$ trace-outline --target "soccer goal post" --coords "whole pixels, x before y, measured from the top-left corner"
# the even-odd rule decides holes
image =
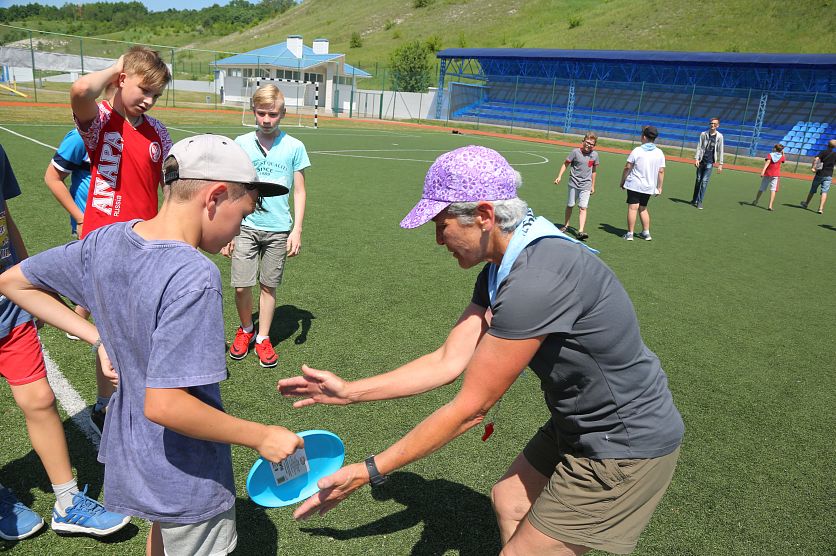
[[[261,78],[245,78],[245,96],[250,100],[242,106],[242,126],[255,127],[252,111],[252,95],[258,87],[267,84],[274,84],[280,89],[285,98],[286,115],[284,124],[286,127],[290,115],[295,113],[297,127],[310,127],[303,124],[302,111],[304,107],[312,105],[313,109],[313,128],[318,128],[318,112],[320,88],[318,82],[273,78],[259,77]]]

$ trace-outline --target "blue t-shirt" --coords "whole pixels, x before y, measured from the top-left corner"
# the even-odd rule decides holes
[[[104,345],[121,379],[109,410],[98,459],[105,464],[104,480],[106,509],[156,521],[187,524],[201,522],[229,509],[236,499],[229,445],[186,437],[146,419],[144,414],[145,388],[187,388],[190,394],[213,407],[223,410],[218,383],[227,377],[220,270],[191,245],[176,241],[146,241],[132,230],[135,220],[99,228],[82,240],[54,248],[23,261],[22,272],[34,286],[58,293],[91,310]]]
[[[269,151],[265,153],[257,139],[255,131],[238,137],[235,140],[249,155],[256,169],[260,179],[279,183],[292,190],[294,172],[303,170],[311,165],[305,148],[301,141],[290,136],[282,131],[275,140]],[[257,211],[245,218],[242,224],[248,227],[266,231],[277,232],[290,231],[293,223],[289,207],[289,193],[281,196],[263,198],[263,210]]]
[[[7,215],[6,200],[20,195],[20,189],[12,168],[4,150],[0,145],[0,184],[3,188],[0,192],[0,274],[19,262],[18,258],[11,240],[7,223]],[[13,328],[33,319],[30,315],[9,300],[4,296],[0,295],[0,338],[5,338]]]
[[[77,129],[73,129],[65,136],[52,159],[52,165],[61,172],[70,174],[71,178],[70,194],[77,207],[84,213],[89,190],[90,174],[90,159],[83,141]],[[70,217],[71,228],[72,232],[76,232],[77,223],[74,218]]]

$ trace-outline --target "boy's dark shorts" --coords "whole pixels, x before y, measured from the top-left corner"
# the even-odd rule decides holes
[[[627,189],[627,197],[626,204],[638,204],[643,207],[647,206],[651,195],[646,193],[642,193]]]
[[[551,479],[532,506],[527,518],[534,527],[549,537],[565,542],[619,554],[628,554],[634,550],[638,540],[671,481],[679,454],[679,446],[670,454],[650,459],[592,459],[561,451],[551,419],[532,438],[523,451],[525,458],[538,472]]]
[[[47,376],[42,349],[34,323],[30,321],[19,325],[12,329],[9,334],[0,340],[0,375],[5,377],[10,386],[20,386],[34,382]]]

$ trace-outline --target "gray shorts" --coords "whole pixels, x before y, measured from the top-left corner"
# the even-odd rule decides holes
[[[567,188],[568,192],[567,207],[574,207],[577,199],[577,205],[581,208],[587,209],[591,193],[591,190],[580,190],[570,186]]]
[[[178,556],[182,555],[199,556],[224,556],[234,551],[237,545],[237,536],[235,516],[235,506],[233,505],[229,510],[205,521],[192,524],[176,524],[160,522],[159,524],[163,540],[165,556]]]
[[[231,259],[231,287],[251,287],[255,285],[257,272],[259,282],[265,286],[274,288],[281,284],[283,273],[284,264],[287,257],[287,244],[288,232],[273,232],[254,229],[245,226],[241,226],[240,234],[234,238],[234,247]],[[259,256],[261,260],[261,266],[259,271]]]
[[[768,187],[772,191],[778,191],[779,177],[775,176],[776,177],[763,176],[761,182],[759,189],[760,192],[764,192]]]

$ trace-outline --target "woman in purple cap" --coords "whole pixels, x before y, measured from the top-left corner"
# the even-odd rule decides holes
[[[434,221],[437,243],[448,248],[463,269],[487,262],[476,281],[472,298],[441,348],[387,373],[347,383],[332,373],[303,366],[303,375],[278,382],[283,395],[304,397],[293,405],[344,404],[412,396],[452,382],[464,372],[463,384],[457,395],[385,451],[318,481],[321,491],[301,505],[293,515],[298,520],[325,513],[363,484],[381,485],[390,472],[428,455],[479,423],[527,366],[539,376],[550,415],[492,490],[491,496],[503,545],[502,555],[572,555],[596,549],[622,554],[630,553],[671,481],[684,429],[658,358],[644,345],[631,301],[615,275],[590,249],[562,233],[543,217],[536,218],[516,194],[521,177],[498,152],[484,147],[468,145],[440,156],[428,171],[421,200],[400,224],[407,229]]]

